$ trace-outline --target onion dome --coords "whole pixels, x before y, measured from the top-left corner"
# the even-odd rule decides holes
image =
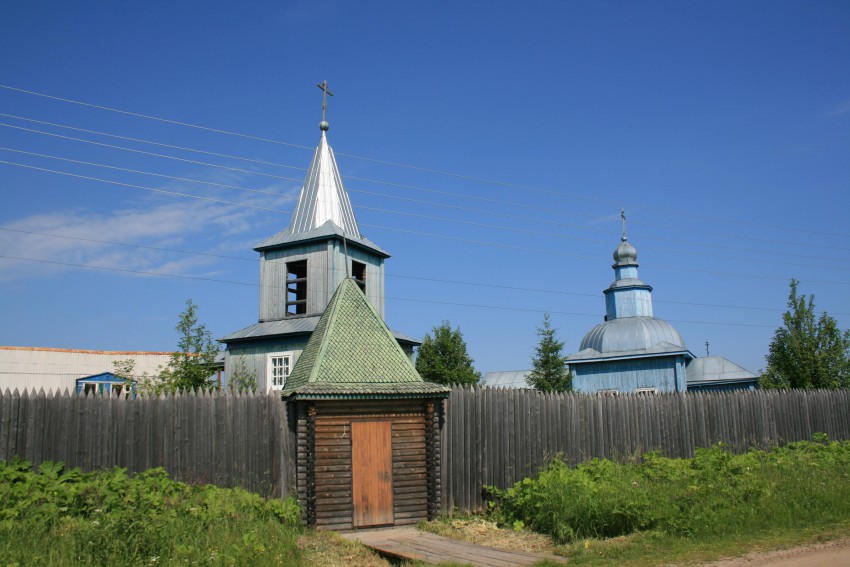
[[[613,256],[615,263],[612,267],[631,265],[637,266],[637,252],[634,246],[631,245],[627,240],[625,236],[623,236],[620,243],[615,250]]]
[[[639,316],[619,318],[601,323],[589,331],[582,340],[579,350],[592,349],[602,354],[642,351],[644,352],[665,351],[673,347],[683,350],[687,348],[684,340],[678,331],[668,322],[654,317]]]

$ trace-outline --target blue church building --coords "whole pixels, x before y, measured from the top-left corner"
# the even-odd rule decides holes
[[[627,240],[623,213],[624,225],[621,241],[613,253],[615,280],[604,292],[606,304],[605,320],[588,331],[582,340],[578,351],[566,358],[573,376],[573,389],[580,392],[593,393],[660,393],[708,390],[753,389],[757,382],[756,375],[721,357],[698,358],[688,349],[682,336],[671,323],[653,316],[652,287],[641,280],[638,275],[637,251]]]

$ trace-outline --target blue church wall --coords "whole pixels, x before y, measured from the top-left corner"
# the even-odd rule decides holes
[[[645,289],[630,289],[628,290],[619,290],[615,293],[606,292],[605,296],[606,304],[606,311],[609,319],[626,317],[647,316],[651,317],[653,315],[651,298],[650,292]]]
[[[592,362],[570,365],[573,375],[573,390],[588,393],[593,393],[605,390],[614,390],[624,393],[632,393],[641,388],[653,388],[660,392],[673,392],[686,390],[684,356],[660,357]]]

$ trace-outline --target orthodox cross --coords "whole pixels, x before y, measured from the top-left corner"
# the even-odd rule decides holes
[[[709,355],[709,343],[707,340],[705,343],[706,353],[706,357],[710,356]]]
[[[621,240],[625,242],[626,240],[627,242],[626,229],[626,217],[625,213],[624,208],[621,208],[621,214],[620,216],[622,220],[623,231]]]
[[[326,121],[327,97],[328,95],[333,96],[333,93],[329,91],[327,81],[323,81],[322,83],[317,84],[317,87],[323,90],[323,100],[322,109],[323,113],[322,117],[322,121]]]

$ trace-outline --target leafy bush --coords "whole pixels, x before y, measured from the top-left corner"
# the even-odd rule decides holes
[[[593,460],[571,469],[561,461],[555,461],[535,478],[528,478],[503,491],[490,487],[492,512],[498,520],[508,525],[520,526],[551,535],[561,543],[581,538],[613,537],[643,530],[655,530],[672,535],[683,536],[731,534],[785,527],[818,525],[850,519],[850,442],[830,442],[822,437],[819,442],[798,442],[769,452],[754,450],[737,456],[721,444],[705,449],[697,449],[693,459],[668,459],[656,453],[646,454],[641,464],[616,464],[608,460]]]
[[[124,469],[117,468],[111,473],[82,473],[79,469],[65,470],[62,463],[41,463],[38,472],[31,472],[31,463],[17,459],[8,464],[0,462],[0,554],[10,564],[108,564],[112,565],[169,563],[186,561],[218,565],[300,563],[296,541],[300,528],[300,511],[294,499],[268,500],[242,489],[223,489],[212,486],[191,486],[171,480],[162,468],[153,469],[130,478]]]

